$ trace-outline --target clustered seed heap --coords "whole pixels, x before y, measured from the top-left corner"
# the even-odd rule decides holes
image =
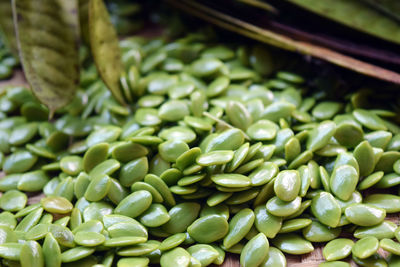
[[[202,266],[224,263],[225,252],[240,254],[241,266],[286,266],[285,254],[305,254],[315,250],[311,242],[329,242],[322,251],[327,261],[336,261],[347,258],[352,252],[354,261],[363,266],[386,266],[386,261],[393,264],[400,261],[400,244],[392,239],[400,239],[400,227],[386,219],[386,214],[400,212],[400,196],[388,192],[362,195],[367,188],[395,188],[400,182],[400,128],[390,120],[398,114],[389,110],[369,109],[368,100],[375,96],[366,89],[352,94],[347,101],[339,102],[329,100],[326,91],[308,89],[303,77],[286,71],[278,71],[274,78],[266,78],[277,64],[266,47],[217,44],[208,41],[203,35],[192,34],[167,44],[160,40],[127,39],[121,42],[125,72],[121,78],[121,87],[128,106],[119,106],[97,75],[95,68],[85,59],[87,67],[82,71],[81,89],[71,104],[56,113],[54,121],[47,121],[49,112],[26,88],[18,87],[0,89],[0,166],[6,175],[0,181],[0,209],[0,254],[3,266],[15,266],[19,260],[23,266],[113,266],[145,266],[159,263],[164,267]],[[378,247],[390,252],[391,256],[385,259],[377,255]],[[347,262],[322,263],[321,266],[350,266]],[[42,192],[45,196],[35,203],[31,192]],[[360,241],[339,237],[342,233],[351,234]]]

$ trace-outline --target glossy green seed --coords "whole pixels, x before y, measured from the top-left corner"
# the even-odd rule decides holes
[[[215,97],[223,93],[228,88],[230,81],[228,77],[224,76],[220,76],[210,83],[206,91],[206,95],[209,97]]]
[[[374,130],[386,130],[387,128],[384,124],[382,120],[378,116],[367,110],[359,109],[355,109],[352,114],[357,120],[359,122],[364,126],[369,129]]]
[[[194,131],[187,127],[180,126],[176,126],[166,129],[162,130],[159,134],[159,138],[160,137],[166,140],[180,140],[184,142],[189,143],[195,140],[196,139],[196,135]]]
[[[319,264],[318,266],[321,267],[350,267],[350,264],[346,262],[340,261],[331,261],[329,262],[324,262]]]
[[[107,195],[110,188],[111,182],[111,180],[109,176],[104,174],[99,174],[101,175],[92,175],[92,178],[88,186],[84,195],[85,199],[89,201],[98,201],[102,199]]]
[[[18,224],[15,229],[15,231],[25,231],[25,232],[29,230],[34,226],[37,224],[41,217],[43,212],[43,208],[36,208],[36,209],[32,211],[21,220]]]
[[[237,101],[229,101],[226,107],[225,111],[229,120],[233,126],[234,126],[243,130],[245,130],[250,126],[252,122],[252,118],[250,113],[249,112],[243,104]]]
[[[267,120],[260,120],[248,127],[247,131],[246,132],[252,139],[262,141],[268,140],[272,140],[276,135],[277,133],[278,127],[274,122]]]
[[[215,73],[221,68],[223,64],[220,60],[213,58],[202,58],[195,61],[191,64],[191,73],[196,76],[198,77],[202,77],[209,76]]]
[[[149,259],[144,257],[132,257],[130,258],[122,258],[118,261],[117,266],[120,267],[128,267],[132,266],[139,267],[144,267],[148,266],[149,262]]]
[[[283,234],[278,236],[270,242],[280,250],[286,253],[296,255],[306,254],[313,251],[315,249],[314,248],[310,242],[295,234],[294,234],[288,233],[290,234]]]
[[[159,115],[157,109],[149,108],[139,108],[135,113],[135,117],[134,117],[137,122],[138,123],[143,126],[155,126],[160,124],[161,122],[161,118],[160,120]]]
[[[134,192],[121,201],[115,209],[114,212],[117,214],[119,214],[127,216],[134,218],[140,215],[141,214],[150,207],[152,200],[152,196],[149,192],[144,190],[142,190]]]
[[[74,237],[72,232],[66,227],[61,225],[53,224],[51,225],[49,225],[49,230],[60,245],[61,246],[69,247],[73,247],[75,246],[74,241]]]
[[[309,241],[314,242],[326,242],[334,239],[339,236],[341,232],[341,228],[331,228],[317,221],[313,221],[310,225],[304,228],[303,228],[302,232],[304,237],[305,238]]]
[[[281,229],[280,228],[279,233],[287,233],[296,231],[300,229],[302,229],[308,226],[312,223],[312,220],[308,219],[301,218],[297,219],[294,219],[283,222]]]
[[[287,171],[283,171],[278,174],[274,184],[274,190],[277,197],[283,201],[288,201],[288,202],[292,201],[298,196],[301,184],[300,177],[298,171],[290,170],[285,170]]]
[[[164,97],[159,95],[144,95],[146,96],[142,96],[138,101],[138,105],[141,107],[148,108],[153,108],[159,106],[163,101],[164,103]]]
[[[0,226],[5,226],[11,228],[9,229],[14,229],[16,227],[17,221],[15,217],[11,212],[4,211],[0,213]]]
[[[162,225],[169,221],[170,217],[166,209],[163,205],[159,204],[152,204],[140,217],[140,221],[144,226],[151,227],[157,227]]]
[[[166,102],[159,108],[158,113],[159,118],[166,121],[177,121],[182,119],[186,116],[190,114],[189,108],[185,101],[179,100],[171,100]]]
[[[94,253],[95,249],[94,248],[86,247],[79,247],[81,246],[73,248],[72,248],[65,251],[61,254],[61,259],[63,263],[65,263],[74,262],[87,257],[88,256]]]
[[[225,237],[223,241],[223,245],[228,249],[239,242],[239,241],[245,237],[250,230],[253,225],[255,218],[254,212],[250,209],[244,209],[235,214],[235,215],[231,220],[229,223],[229,231],[227,235]]]
[[[400,254],[400,245],[399,243],[392,240],[393,239],[383,238],[379,243],[379,247],[393,254],[398,255]]]
[[[240,260],[241,265],[244,266],[257,266],[261,264],[267,256],[268,254],[269,248],[269,244],[268,240],[264,234],[263,233],[259,233],[259,234],[252,238],[244,247],[241,253]]]
[[[44,241],[43,245],[43,249],[44,261],[46,266],[52,266],[57,267],[61,266],[61,250],[56,240],[52,234],[48,233]]]
[[[169,86],[168,92],[169,98],[173,99],[177,99],[184,98],[191,94],[194,90],[195,89],[195,85],[191,82],[187,81],[184,81],[171,86],[170,88]]]
[[[394,237],[394,233],[397,227],[395,223],[388,221],[383,221],[383,222],[375,226],[365,227],[358,227],[354,233],[354,237],[359,238],[361,238],[369,236],[373,236],[379,239],[388,238],[390,239]]]
[[[185,241],[186,237],[186,234],[184,233],[179,233],[172,235],[164,240],[163,241],[160,245],[159,248],[161,251],[165,251],[169,250],[178,246]]]
[[[117,237],[111,238],[106,240],[103,244],[106,247],[122,247],[134,245],[143,243],[147,241],[147,238],[143,237],[131,236],[120,236],[122,237]]]
[[[4,172],[8,174],[15,173],[22,173],[27,171],[31,169],[31,168],[36,162],[38,158],[37,156],[28,151],[23,150],[19,150],[15,152],[6,157],[3,163],[2,167]]]
[[[330,188],[333,194],[342,200],[347,201],[351,196],[351,195],[355,190],[359,179],[358,176],[357,170],[353,167],[349,165],[342,165],[334,170],[330,179]]]
[[[357,257],[357,258],[364,259],[369,257],[376,253],[379,247],[379,242],[377,238],[372,236],[368,236],[361,239],[356,242],[353,247],[352,250],[353,255]]]
[[[295,213],[300,208],[301,202],[301,198],[297,197],[293,200],[289,202],[283,201],[281,200],[277,197],[273,197],[267,202],[266,206],[268,211],[273,215],[282,217],[285,216],[289,216]]]
[[[370,145],[368,141],[363,141],[356,147],[353,153],[353,154],[357,161],[359,166],[360,174],[362,176],[366,176],[372,173],[373,169],[374,169],[375,163],[374,154],[372,146]]]
[[[149,167],[148,165],[148,161],[146,157],[143,157],[136,159],[127,163],[122,167],[119,175],[119,179],[122,185],[125,186],[130,186],[135,182],[143,180],[148,171]]]
[[[112,174],[120,168],[121,164],[117,160],[113,159],[109,159],[99,164],[95,167],[93,168],[89,174],[91,178],[103,174],[110,175]]]
[[[46,173],[40,170],[37,171],[27,172],[22,175],[19,180],[17,188],[22,191],[33,192],[38,191],[43,189],[43,188],[49,180],[49,178],[46,174]]]
[[[369,204],[375,206],[379,208],[385,209],[387,213],[395,213],[400,211],[400,197],[395,195],[389,194],[371,194],[364,199],[364,204]]]
[[[5,192],[0,198],[0,208],[6,211],[10,211],[13,212],[18,211],[24,208],[27,202],[27,196],[23,193],[16,190],[12,190]]]
[[[386,149],[386,148],[390,141],[392,137],[392,133],[391,132],[383,131],[375,131],[365,134],[364,138],[374,147],[379,148]]]
[[[306,145],[308,150],[314,151],[322,148],[326,145],[327,145],[329,141],[334,134],[336,130],[336,125],[334,122],[330,121],[325,121],[320,124],[316,128],[311,131],[307,140],[307,144]]]
[[[356,225],[365,226],[371,226],[376,225],[380,223],[384,220],[386,216],[386,212],[384,209],[375,207],[371,205],[361,204],[353,204],[346,208],[345,211],[346,218],[351,222]]]
[[[268,253],[266,257],[260,266],[265,267],[285,267],[287,264],[286,259],[283,253],[278,249],[274,247],[269,247]]]
[[[209,141],[203,151],[203,148],[202,151],[204,152],[208,152],[218,150],[235,150],[237,149],[243,144],[244,140],[244,135],[242,131],[234,128],[235,129],[228,129],[214,137]]]
[[[69,175],[75,176],[76,175],[80,173],[83,169],[83,162],[81,157],[77,156],[65,156],[67,157],[63,157],[60,161],[60,167],[62,171]]]
[[[166,205],[169,206],[174,206],[176,203],[175,199],[173,195],[164,181],[155,175],[151,174],[149,174],[145,176],[144,181],[152,186],[160,193],[164,200]]]
[[[171,250],[163,254],[162,255],[160,260],[161,266],[169,267],[180,266],[184,267],[188,267],[190,262],[190,254],[184,249],[179,247]]]
[[[295,110],[296,106],[292,104],[285,101],[277,101],[267,106],[260,116],[262,120],[263,119],[269,120],[275,122],[279,121],[280,118],[284,118],[290,116],[294,110]]]
[[[21,250],[20,261],[22,266],[33,267],[44,267],[44,259],[42,249],[40,245],[35,241],[26,241],[22,246]]]
[[[239,174],[235,174],[231,173],[233,174],[220,174],[211,176],[212,181],[217,184],[226,187],[233,188],[237,188],[249,186],[251,184],[251,180],[247,177],[243,175]]]
[[[160,154],[163,159],[169,162],[175,162],[180,155],[189,150],[189,146],[183,141],[179,140],[170,140],[160,144],[158,148]]]
[[[23,245],[24,244],[16,243],[2,243],[4,244],[0,244],[0,256],[5,259],[17,261],[21,260],[20,259],[21,250]]]
[[[116,126],[104,126],[92,132],[88,137],[86,141],[88,147],[91,147],[97,144],[105,142],[112,142],[116,140],[117,140],[121,133],[122,129]]]
[[[131,191],[133,192],[143,190],[145,190],[151,193],[153,200],[153,202],[160,203],[162,203],[164,200],[161,194],[151,185],[147,183],[141,182],[135,182],[131,187]]]
[[[393,172],[393,166],[395,162],[399,159],[400,159],[400,152],[396,151],[386,151],[388,152],[384,152],[377,162],[375,167],[375,171],[383,171],[386,173],[388,173]]]
[[[326,225],[331,227],[335,227],[339,224],[341,213],[341,209],[338,203],[335,199],[330,193],[326,192],[321,192],[312,199],[311,210],[315,217],[322,223]]]
[[[324,258],[328,261],[334,261],[346,258],[347,257],[351,254],[352,248],[354,246],[354,242],[350,239],[344,238],[338,238],[340,239],[335,239],[327,243],[325,247],[323,249],[323,254]]]
[[[233,151],[221,150],[217,151],[214,151],[206,153],[201,155],[196,159],[196,163],[202,166],[222,165],[227,163],[233,159],[234,153]]]
[[[229,225],[225,218],[221,216],[217,215],[209,215],[200,218],[193,222],[187,229],[190,236],[197,241],[201,243],[210,243],[220,239],[224,237],[227,233],[229,229]]]
[[[22,145],[28,142],[36,135],[38,127],[37,123],[30,123],[26,124],[20,125],[14,128],[11,132],[9,140],[9,143],[16,146]]]
[[[50,196],[41,199],[40,202],[43,208],[48,212],[52,213],[65,214],[71,212],[73,208],[73,206],[70,201],[69,202],[66,198],[55,196]]]
[[[360,190],[364,190],[373,186],[379,182],[382,178],[384,176],[384,172],[380,171],[371,174],[365,178],[358,184],[357,189]]]
[[[123,143],[122,143],[116,146],[112,151],[112,157],[121,162],[127,162],[147,155],[149,151],[148,150],[147,148],[139,144],[129,142]]]
[[[104,243],[106,239],[105,239],[104,235],[94,232],[88,232],[80,231],[75,234],[74,239],[75,243],[76,243],[79,245],[87,247],[92,247],[100,245]]]
[[[218,251],[213,247],[211,245],[203,244],[199,244],[189,247],[187,250],[191,255],[194,258],[202,265],[200,266],[207,266],[211,264],[216,260],[219,255]]]

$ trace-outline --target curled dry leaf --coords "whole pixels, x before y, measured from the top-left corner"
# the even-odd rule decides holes
[[[117,34],[112,24],[107,10],[102,0],[90,0],[89,5],[89,27],[90,43],[93,57],[99,73],[102,79],[112,93],[116,100],[122,104],[125,104],[124,98],[119,85],[119,81],[122,70],[122,65]]]
[[[366,4],[362,1],[356,0],[317,0],[319,1],[311,0],[286,0],[314,13],[340,23],[347,26],[385,40],[400,44],[400,23],[380,12],[374,8]]]
[[[78,54],[79,36],[79,25],[77,11],[77,0],[71,0],[67,1],[61,0],[13,0],[13,12],[14,22],[16,29],[20,57],[25,74],[35,96],[50,109],[51,113],[69,103],[74,97],[79,81],[79,58]]]
[[[237,33],[265,43],[287,50],[313,56],[354,71],[373,77],[395,83],[400,84],[400,74],[362,61],[329,49],[324,47],[304,42],[294,40],[286,36],[254,25],[215,10],[195,1],[181,0],[182,1],[170,0],[166,0],[171,4],[218,26]]]

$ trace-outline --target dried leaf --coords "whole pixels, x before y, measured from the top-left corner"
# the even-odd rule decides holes
[[[17,43],[16,43],[14,26],[12,14],[12,8],[11,1],[9,0],[0,0],[0,31],[4,34],[6,41],[7,45],[10,49],[14,55],[18,55]]]
[[[124,98],[119,85],[119,81],[122,70],[122,66],[119,45],[117,34],[112,24],[107,10],[102,0],[90,0],[89,5],[89,27],[90,43],[93,56],[96,65],[101,77],[118,102],[125,104]]]
[[[79,17],[80,27],[81,37],[83,41],[87,44],[89,44],[89,27],[88,23],[89,9],[89,0],[78,0],[79,10]]]
[[[79,30],[77,12],[77,0],[71,0],[67,1],[61,0],[13,0],[13,12],[14,22],[16,29],[18,46],[24,72],[35,96],[50,109],[52,115],[56,109],[63,107],[69,103],[74,97],[79,81],[79,58],[78,54],[79,36]]]
[[[225,14],[203,5],[194,1],[182,0],[166,0],[170,3],[192,14],[226,29],[271,45],[287,50],[313,56],[369,76],[388,81],[400,84],[400,74],[356,59],[342,54],[326,48],[304,42],[294,40],[285,36],[256,26]]]
[[[400,44],[400,24],[396,21],[373,8],[358,0],[286,0],[303,8],[319,15],[335,21],[357,30],[395,43]]]

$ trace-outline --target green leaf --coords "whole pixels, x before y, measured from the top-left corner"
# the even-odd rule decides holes
[[[362,61],[329,49],[324,47],[300,41],[294,40],[282,34],[279,34],[270,30],[256,26],[252,24],[230,16],[208,7],[195,1],[187,0],[168,0],[166,1],[181,9],[191,14],[199,17],[220,27],[268,44],[293,52],[299,52],[303,54],[313,56],[354,71],[373,77],[395,83],[400,84],[400,74]]]
[[[102,79],[114,96],[116,100],[122,104],[125,104],[124,98],[120,88],[119,81],[122,70],[122,66],[118,38],[115,29],[112,24],[107,10],[102,0],[90,0],[89,5],[89,27],[90,43],[93,57],[99,73]]]
[[[88,23],[89,9],[89,0],[78,0],[79,10],[79,17],[81,36],[82,40],[87,44],[89,44],[89,27]]]
[[[400,22],[400,1],[396,0],[362,0],[365,2],[376,8]]]
[[[15,37],[15,33],[13,20],[12,13],[12,8],[11,1],[9,0],[0,0],[0,31],[4,34],[6,41],[8,47],[9,47],[11,51],[14,55],[18,55],[18,51]]]
[[[400,23],[387,16],[370,6],[358,0],[286,0],[303,8],[319,15],[335,21],[357,30],[395,43],[400,44]]]
[[[35,96],[44,104],[48,107],[52,114],[58,109],[69,103],[74,97],[79,81],[79,58],[78,54],[79,36],[79,31],[76,0],[13,0],[13,14],[17,35],[17,39],[20,56],[25,75]]]

